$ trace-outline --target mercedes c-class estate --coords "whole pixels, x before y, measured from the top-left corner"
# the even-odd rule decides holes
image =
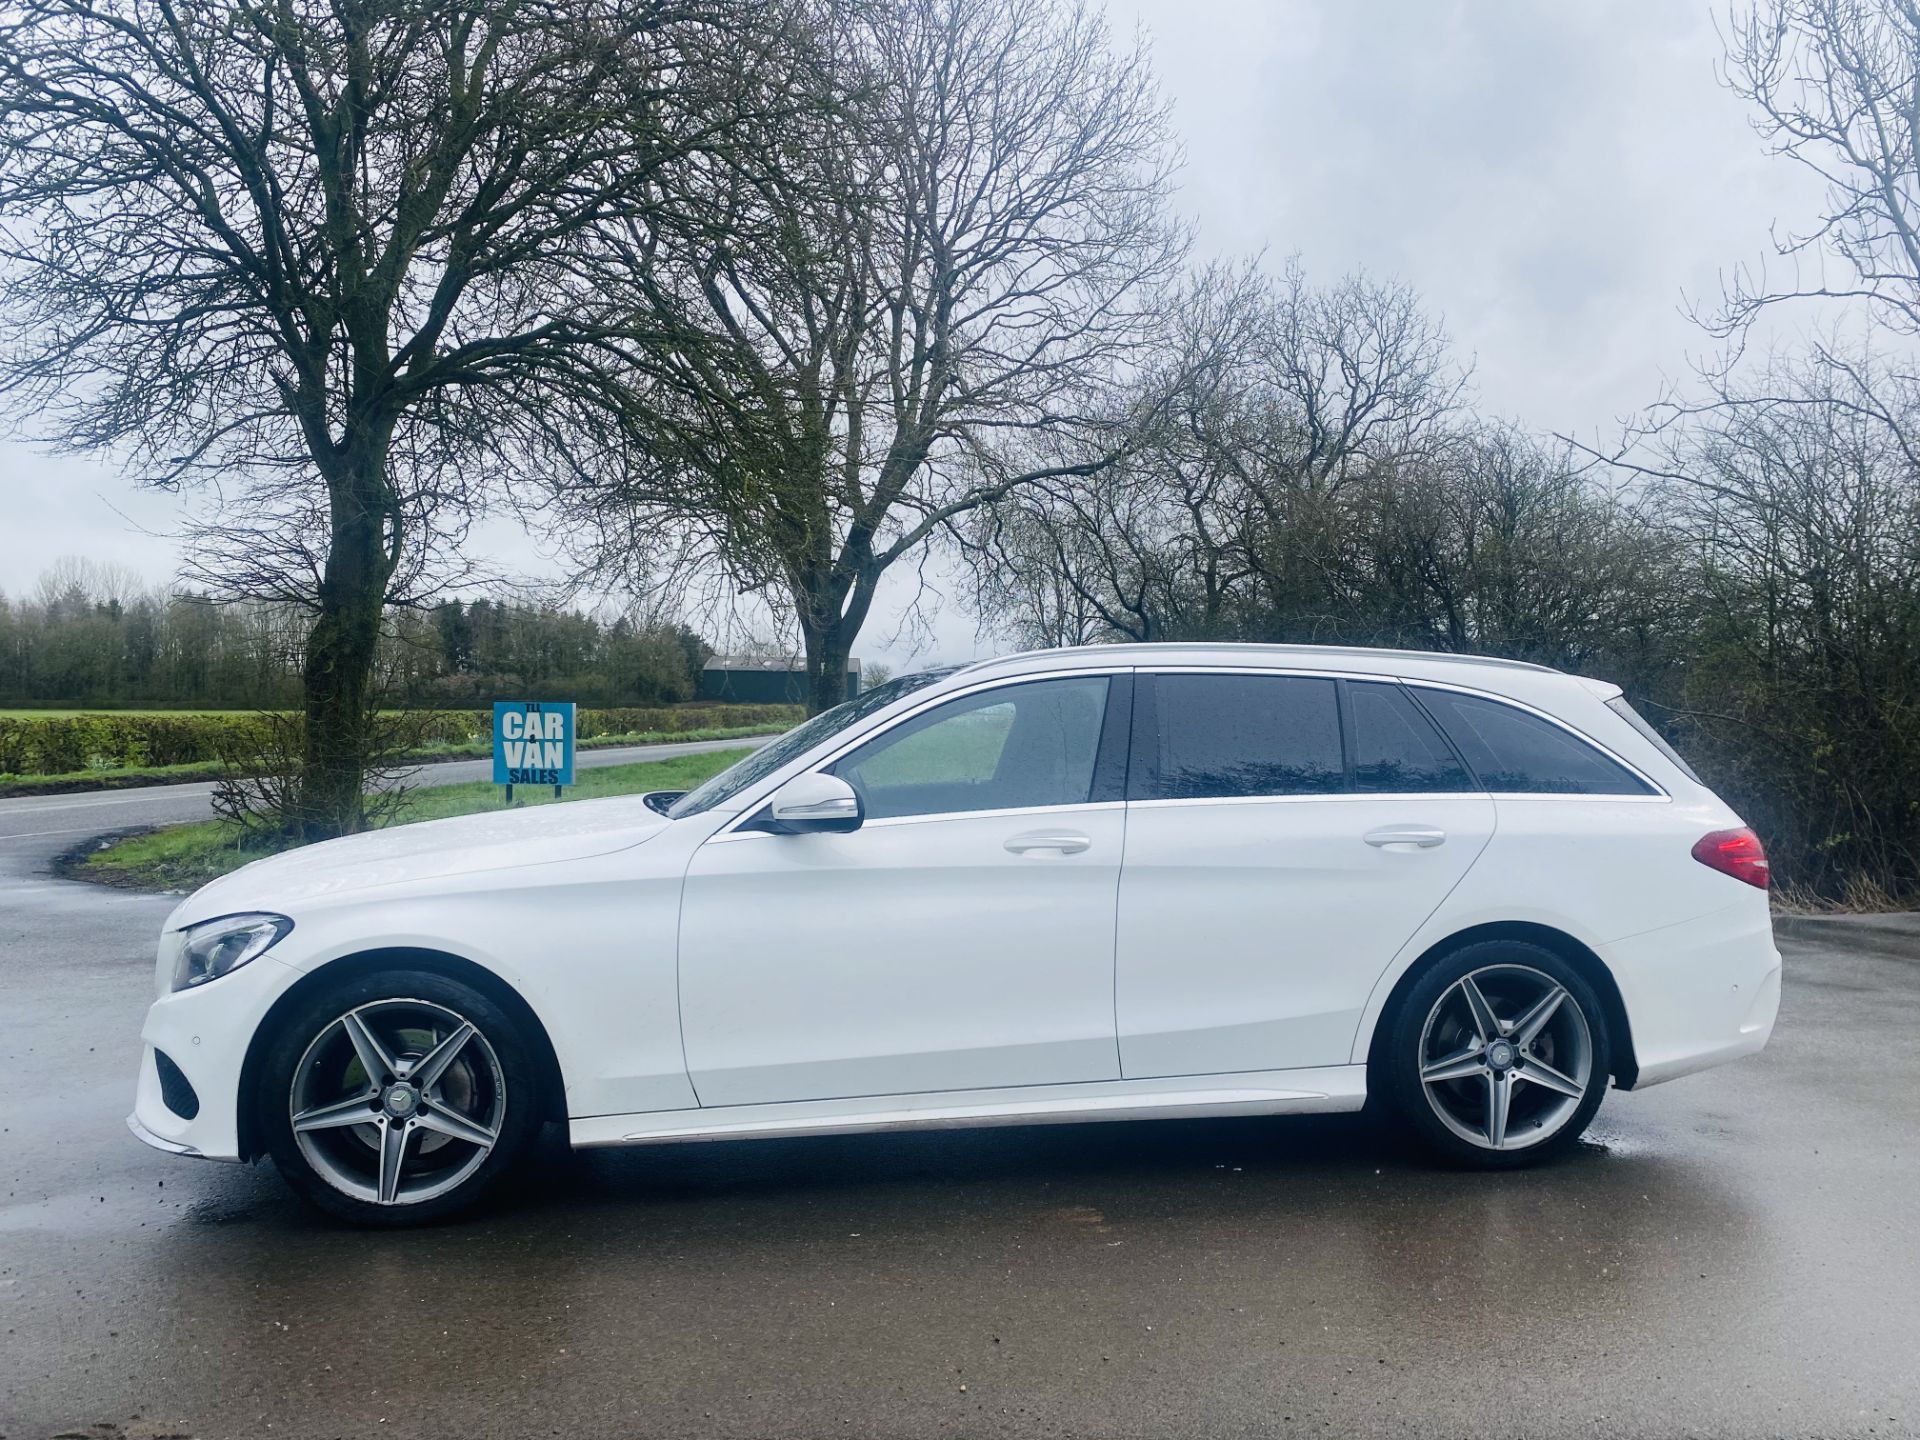
[[[1565,1150],[1589,1124],[1609,1084],[1628,1091],[1759,1050],[1774,1024],[1781,985],[1760,842],[1608,684],[1514,662],[1352,649],[1161,645],[1046,651],[900,678],[800,725],[691,792],[588,801],[401,826],[258,861],[199,890],[165,922],[131,1126],[150,1145],[227,1161],[270,1154],[296,1190],[339,1216],[397,1224],[444,1215],[480,1196],[551,1120],[583,1146],[941,1126],[1357,1110],[1375,1096],[1443,1159],[1507,1167]]]

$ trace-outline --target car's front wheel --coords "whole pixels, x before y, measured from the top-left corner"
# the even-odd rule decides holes
[[[1574,1144],[1600,1105],[1610,1074],[1610,1038],[1603,1009],[1585,977],[1558,954],[1530,943],[1499,940],[1470,944],[1438,960],[1412,985],[1394,1011],[1374,1069],[1401,1115],[1429,1148],[1456,1162],[1484,1168],[1502,1168],[1539,1161]]]
[[[485,994],[455,979],[430,971],[387,971],[352,977],[315,993],[278,1026],[261,1073],[260,1118],[272,1157],[292,1188],[328,1212],[366,1225],[406,1225],[440,1218],[475,1203],[534,1140],[542,1112],[537,1067],[521,1026]]]

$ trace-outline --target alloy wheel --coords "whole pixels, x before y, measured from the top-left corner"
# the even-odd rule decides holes
[[[1443,1125],[1469,1144],[1496,1151],[1518,1150],[1539,1144],[1559,1132],[1580,1108],[1594,1077],[1594,1047],[1588,1020],[1572,993],[1552,976],[1526,965],[1501,964],[1470,971],[1442,992],[1427,1015],[1419,1040],[1419,1079],[1427,1102]]]
[[[313,1172],[348,1197],[385,1206],[417,1204],[456,1188],[482,1165],[501,1137],[507,1097],[503,1068],[488,1039],[471,1021],[444,1005],[419,999],[382,999],[349,1009],[319,1030],[294,1072],[289,1098],[289,1118],[295,1142]]]

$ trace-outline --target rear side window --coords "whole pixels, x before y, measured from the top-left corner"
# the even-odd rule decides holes
[[[1347,688],[1352,729],[1354,789],[1361,792],[1387,793],[1461,792],[1478,789],[1446,742],[1406,690],[1396,684],[1353,682]]]
[[[1453,692],[1422,687],[1419,693],[1422,704],[1431,712],[1487,790],[1497,793],[1548,793],[1602,795],[1641,795],[1654,793],[1649,786],[1587,742],[1563,728],[1514,706]]]
[[[1624,697],[1618,696],[1607,702],[1608,707],[1626,721],[1689,779],[1698,784],[1703,782],[1691,766],[1666,739],[1639,714]]]
[[[1346,787],[1335,682],[1323,678],[1225,674],[1162,674],[1153,678],[1154,722],[1145,775],[1136,776],[1134,798],[1219,798],[1337,793]]]

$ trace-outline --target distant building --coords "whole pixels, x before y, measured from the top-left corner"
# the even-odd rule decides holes
[[[747,704],[806,703],[805,659],[794,656],[757,657],[717,655],[708,660],[701,673],[699,699]],[[860,690],[861,662],[855,657],[848,662],[845,696],[852,699]]]

